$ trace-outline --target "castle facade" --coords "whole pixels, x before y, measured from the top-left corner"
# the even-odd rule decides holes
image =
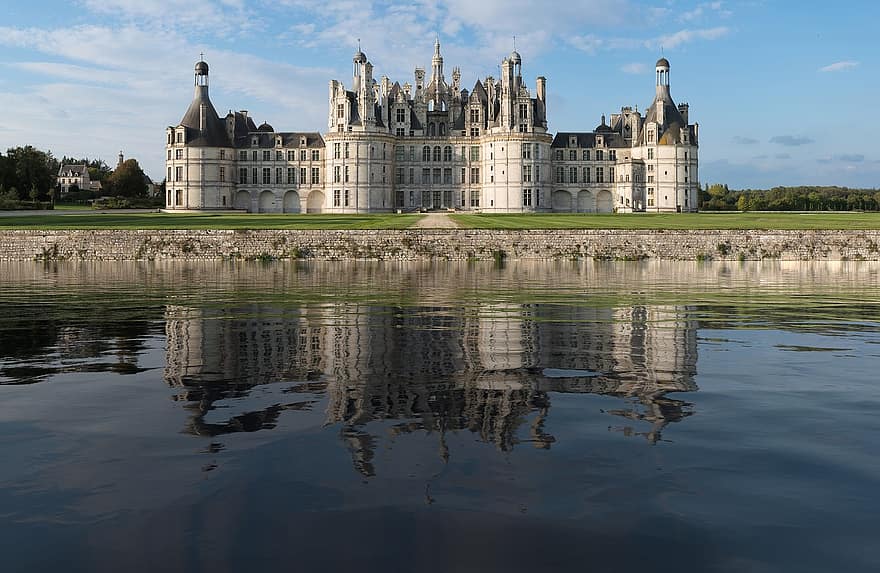
[[[533,93],[523,81],[521,56],[515,51],[501,61],[501,77],[477,80],[471,91],[462,87],[460,70],[455,68],[447,82],[439,40],[435,44],[429,78],[424,68],[416,68],[412,82],[392,82],[388,77],[374,78],[372,64],[360,49],[353,57],[353,78],[349,87],[334,79],[329,85],[327,132],[279,132],[266,122],[258,127],[246,111],[231,112],[221,120],[208,97],[208,65],[202,60],[195,65],[195,96],[179,125],[166,128],[166,210],[240,210],[265,213],[363,213],[426,209],[451,209],[476,212],[545,212],[582,213],[695,211],[698,191],[698,125],[689,123],[687,104],[675,105],[670,94],[669,61],[662,57],[656,64],[655,98],[643,116],[636,108],[624,107],[590,132],[548,132],[547,80],[538,76]]]

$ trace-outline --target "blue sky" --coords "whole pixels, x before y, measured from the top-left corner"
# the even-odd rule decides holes
[[[0,127],[0,149],[29,144],[62,155],[100,157],[112,164],[119,150],[139,160],[149,175],[162,179],[165,127],[179,122],[192,96],[192,68],[202,51],[211,67],[211,98],[221,115],[230,109],[248,109],[258,123],[267,121],[280,131],[324,130],[329,79],[350,83],[351,59],[359,38],[377,76],[410,82],[414,66],[429,67],[435,35],[442,40],[447,79],[453,66],[460,66],[468,90],[480,76],[498,75],[498,65],[516,40],[529,86],[539,74],[548,78],[549,115],[551,131],[593,130],[602,117],[630,104],[644,110],[653,98],[653,64],[662,52],[670,61],[673,99],[690,104],[691,120],[701,124],[701,182],[723,182],[735,188],[811,184],[880,187],[880,148],[874,142],[880,123],[876,101],[880,88],[879,2],[687,1],[584,0],[556,3],[521,0],[219,0],[81,0],[70,2],[0,0],[0,109],[5,111]]]

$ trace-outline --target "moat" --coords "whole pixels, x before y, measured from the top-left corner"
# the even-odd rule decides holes
[[[0,538],[5,571],[223,571],[228,570],[517,571],[594,569],[600,571],[868,571],[880,568],[876,511],[880,471],[877,370],[880,365],[880,263],[861,261],[630,262],[517,260],[504,262],[114,262],[0,262]]]

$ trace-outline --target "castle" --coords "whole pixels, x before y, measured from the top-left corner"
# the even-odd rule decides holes
[[[470,92],[461,85],[461,71],[456,67],[447,82],[439,40],[435,43],[430,78],[423,68],[416,68],[412,83],[393,82],[385,76],[375,81],[371,62],[360,49],[354,56],[352,84],[348,87],[333,79],[329,86],[327,132],[278,132],[266,122],[258,127],[246,111],[231,112],[221,120],[208,96],[208,64],[201,60],[195,66],[195,96],[179,125],[166,128],[167,210],[241,210],[264,213],[362,213],[425,209],[451,209],[487,213],[538,212],[590,213],[695,211],[697,207],[699,125],[689,123],[687,104],[675,105],[670,94],[670,64],[664,57],[657,62],[655,98],[643,116],[637,108],[625,107],[600,122],[593,132],[548,132],[547,81],[538,76],[533,94],[523,81],[521,55],[515,51],[501,61],[501,78],[478,79]]]

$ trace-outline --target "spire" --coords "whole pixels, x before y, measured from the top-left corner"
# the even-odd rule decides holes
[[[443,58],[441,54],[439,36],[435,38],[434,54],[432,60],[432,75],[431,82],[438,86],[443,83],[445,83],[443,76]]]

